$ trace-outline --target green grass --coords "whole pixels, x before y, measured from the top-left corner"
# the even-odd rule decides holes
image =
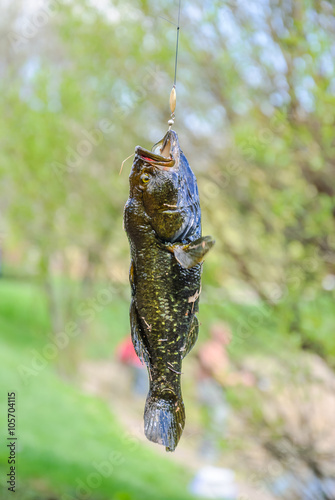
[[[4,479],[8,469],[6,448],[3,444],[6,437],[6,391],[17,391],[18,471],[18,500],[54,499],[59,500],[161,500],[191,498],[186,491],[191,474],[170,460],[165,459],[141,443],[131,440],[117,418],[103,401],[80,393],[74,385],[67,383],[56,375],[54,361],[50,362],[34,376],[22,377],[22,369],[32,369],[33,353],[42,352],[49,339],[50,326],[44,294],[36,285],[2,280],[0,282],[0,375],[2,394],[0,401],[0,499],[8,499]],[[321,294],[315,301],[292,304],[283,301],[274,311],[267,304],[249,305],[232,303],[218,291],[204,287],[199,316],[201,323],[199,341],[195,349],[207,338],[210,327],[214,322],[224,321],[231,326],[234,340],[229,348],[230,356],[238,362],[248,355],[255,353],[265,356],[294,357],[302,345],[302,336],[320,344],[330,360],[334,359],[335,349],[333,299],[329,294]],[[85,334],[77,336],[71,343],[81,342],[84,357],[96,359],[112,359],[116,345],[129,332],[128,301],[127,292],[119,290],[106,305],[96,310]],[[289,330],[297,306],[300,313],[301,332]],[[98,475],[94,463],[109,462],[109,473]],[[71,320],[81,328],[83,319],[76,307]],[[97,297],[103,286],[97,286],[93,299]],[[77,490],[80,485],[87,490],[80,495]],[[99,483],[95,489],[90,486],[90,481]],[[84,309],[92,306],[85,302]],[[60,350],[60,356],[67,354]]]
[[[28,346],[42,339],[48,329],[50,328],[45,298],[38,287],[28,283],[21,283],[17,281],[6,281],[0,278],[0,327],[1,337],[6,338],[7,342],[14,346],[19,348]]]
[[[20,375],[20,367],[32,368],[31,349],[40,349],[44,342],[43,337],[47,331],[48,324],[43,297],[33,285],[21,285],[0,281],[0,311],[1,323],[0,358],[0,374],[2,393],[0,404],[1,437],[0,456],[0,495],[1,499],[9,498],[4,479],[8,471],[7,450],[3,443],[6,438],[6,417],[7,391],[17,391],[17,499],[24,500],[36,498],[47,499],[80,500],[89,498],[93,500],[131,500],[184,499],[191,498],[186,491],[190,477],[188,471],[157,454],[129,435],[110,411],[106,403],[96,398],[82,394],[73,386],[60,379],[56,374],[53,365],[49,364],[35,376],[31,376],[24,380]],[[105,461],[105,468],[99,473],[95,466]]]

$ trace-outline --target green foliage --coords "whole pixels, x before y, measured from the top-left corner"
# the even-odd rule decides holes
[[[240,7],[186,2],[184,6],[179,72],[177,119],[176,126],[186,153],[199,178],[206,232],[211,231],[217,240],[217,257],[213,254],[208,259],[216,271],[208,277],[218,286],[227,278],[239,280],[270,301],[274,288],[292,293],[292,300],[308,286],[317,291],[321,278],[332,269],[334,258],[333,223],[334,195],[330,175],[335,152],[332,139],[334,112],[333,72],[329,61],[331,46],[331,29],[324,16],[334,19],[330,6],[292,5],[292,12],[272,7],[267,15]],[[31,271],[49,273],[54,259],[60,260],[64,269],[70,265],[69,249],[76,248],[82,257],[92,263],[93,273],[105,273],[110,266],[110,256],[123,266],[126,262],[127,242],[121,228],[122,209],[127,196],[127,175],[117,176],[120,164],[138,142],[148,146],[163,134],[168,113],[167,103],[173,71],[174,29],[161,16],[173,17],[173,10],[162,2],[114,3],[108,14],[87,2],[60,4],[46,26],[17,51],[5,68],[2,89],[10,89],[2,105],[0,126],[7,138],[3,152],[2,172],[6,188],[2,202],[11,231],[10,243],[28,248],[21,262]],[[303,263],[312,258],[315,265],[302,272],[297,285],[295,275]],[[16,20],[14,12],[3,30]],[[53,39],[52,48],[43,42]]]
[[[82,357],[99,358],[111,357],[118,342],[128,333],[128,243],[122,228],[123,207],[128,195],[129,159],[119,176],[120,165],[138,143],[148,148],[165,134],[169,115],[168,100],[174,73],[175,28],[159,16],[176,21],[177,3],[147,0],[105,2],[107,11],[89,1],[53,2],[56,6],[43,26],[36,26],[36,12],[18,0],[3,12],[0,23],[2,60],[0,86],[0,126],[1,148],[0,245],[3,275],[29,277],[30,285],[0,281],[1,373],[6,384],[20,363],[27,363],[32,348],[39,350],[73,321],[81,333],[49,366],[42,381],[20,391],[26,416],[22,422],[22,480],[26,486],[23,499],[35,498],[35,492],[73,492],[73,476],[84,477],[91,469],[78,436],[86,435],[85,447],[96,457],[121,448],[119,424],[103,404],[83,396],[59,380],[51,370],[53,363],[73,376]],[[202,208],[204,234],[212,234],[217,243],[205,262],[200,314],[202,343],[214,321],[226,321],[234,334],[228,353],[238,366],[250,353],[292,360],[301,349],[311,350],[322,356],[330,366],[335,367],[334,313],[335,215],[334,162],[335,80],[334,61],[334,6],[329,2],[294,1],[259,4],[258,2],[183,1],[177,88],[176,128],[183,149],[198,179]],[[185,498],[185,478],[168,461],[159,461],[140,446],[137,454],[125,453],[129,461],[128,486],[123,468],[102,484],[102,499],[110,489],[115,499],[159,498],[159,480],[163,482],[170,498]],[[234,408],[251,407],[255,421],[259,418],[256,394],[247,390],[228,394]],[[98,293],[113,285],[112,299],[102,308]],[[71,434],[67,421],[76,422],[76,432]],[[164,477],[156,471],[160,466],[170,472]],[[33,29],[33,36],[25,32],[27,22]]]

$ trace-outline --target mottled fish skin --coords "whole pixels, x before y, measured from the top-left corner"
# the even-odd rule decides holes
[[[173,451],[177,445],[185,424],[185,413],[181,390],[182,360],[196,342],[198,331],[197,313],[201,284],[202,258],[215,242],[209,237],[201,238],[201,213],[196,179],[184,155],[180,149],[177,134],[170,130],[162,141],[162,148],[166,145],[169,156],[163,157],[137,147],[130,177],[130,194],[124,210],[124,224],[130,244],[131,253],[130,279],[132,295],[130,310],[131,331],[133,343],[138,356],[147,365],[150,383],[144,414],[145,432],[148,439],[165,446],[168,451]]]

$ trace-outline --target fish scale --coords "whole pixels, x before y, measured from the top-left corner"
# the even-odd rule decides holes
[[[131,257],[130,279],[132,295],[130,310],[131,334],[136,353],[148,369],[150,384],[144,412],[144,429],[148,439],[166,447],[166,451],[173,451],[179,442],[185,423],[185,413],[181,389],[182,360],[194,345],[198,334],[198,321],[196,317],[201,287],[202,260],[214,243],[211,237],[201,237],[201,213],[196,179],[179,145],[178,135],[170,129],[162,140],[161,152],[169,149],[169,155],[165,157],[137,146],[130,176],[130,191],[124,214],[124,226],[130,243]]]

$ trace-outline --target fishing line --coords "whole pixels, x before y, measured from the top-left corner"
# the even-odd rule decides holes
[[[169,120],[168,119],[169,130],[171,130],[171,128],[174,123],[175,116],[174,112],[176,107],[176,89],[177,71],[178,61],[179,43],[180,21],[181,4],[181,0],[179,0],[178,16],[177,31],[176,45],[175,62],[174,82],[170,95],[170,102],[171,116]]]
[[[171,128],[174,123],[175,115],[174,113],[176,105],[176,90],[177,70],[178,62],[179,42],[180,22],[181,4],[181,0],[179,0],[178,15],[178,20],[177,24],[161,16],[157,16],[163,19],[176,26],[177,33],[176,42],[175,62],[174,81],[173,86],[170,95],[170,102],[171,116],[168,122],[169,130],[171,130]],[[125,162],[132,157],[135,153],[129,156],[122,162],[120,170],[118,175],[121,175],[123,168]]]
[[[176,86],[177,70],[178,57],[179,43],[180,22],[181,1],[181,0],[179,0],[178,18],[177,29],[176,49],[175,60],[175,66],[174,83],[174,87]]]

